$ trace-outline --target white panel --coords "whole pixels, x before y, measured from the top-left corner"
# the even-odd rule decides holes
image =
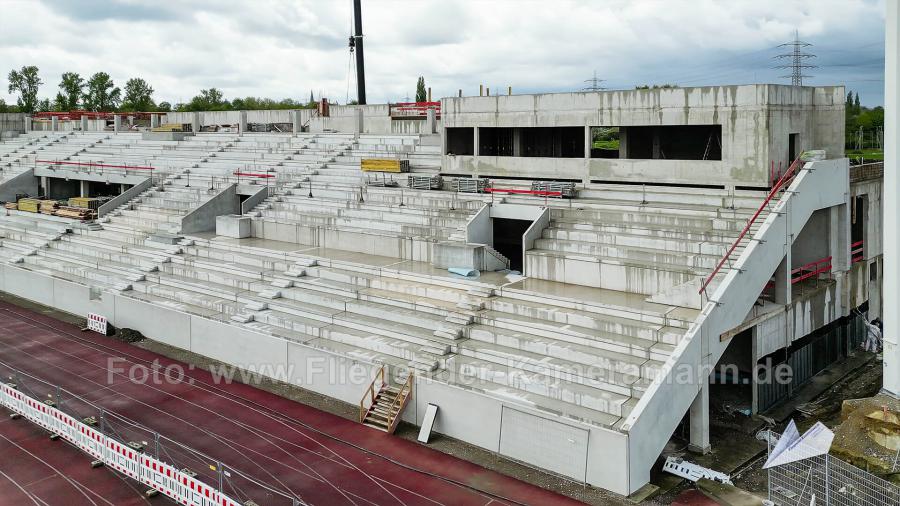
[[[585,480],[588,441],[588,431],[583,429],[503,406],[502,416],[500,454],[579,480]]]

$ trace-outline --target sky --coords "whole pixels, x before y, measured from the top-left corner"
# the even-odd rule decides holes
[[[417,77],[423,75],[434,96],[477,95],[479,83],[504,93],[510,85],[514,93],[580,91],[595,74],[608,89],[630,89],[636,85],[669,83],[685,86],[756,83],[790,83],[776,56],[787,51],[777,45],[793,40],[796,30],[815,58],[804,85],[843,85],[859,93],[863,106],[883,105],[884,0],[362,0],[367,95],[369,103],[398,102],[414,96]],[[186,102],[204,88],[217,87],[229,98],[250,96],[308,100],[310,93],[342,103],[356,98],[355,77],[347,44],[352,28],[352,0],[179,0],[0,0],[0,98],[13,105],[16,97],[7,93],[9,69],[38,65],[43,82],[39,97],[54,98],[62,72],[75,71],[86,77],[100,70],[109,73],[120,88],[131,77],[145,78],[155,90],[155,101]]]

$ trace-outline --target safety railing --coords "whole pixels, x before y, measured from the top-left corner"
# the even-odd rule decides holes
[[[737,237],[713,270],[701,284],[700,288],[698,293],[704,294],[712,281],[726,263],[730,261],[732,255],[737,248],[743,241],[752,227],[760,216],[764,210],[768,208],[772,200],[785,188],[789,185],[802,163],[799,158],[792,163],[788,169],[775,183],[760,206],[751,217],[743,228],[738,237]]]
[[[410,102],[389,104],[389,116],[393,118],[425,117],[428,110],[434,110],[436,118],[439,118],[441,114],[441,102]]]
[[[381,366],[362,397],[359,404],[359,422],[363,423],[369,410],[374,403],[378,393],[385,384],[385,366]],[[368,405],[366,405],[366,398],[370,399]],[[376,382],[379,382],[380,382],[377,388],[375,386]]]
[[[815,277],[824,272],[831,272],[832,266],[832,257],[828,255],[828,257],[808,263],[791,271],[791,284],[799,283],[807,279]]]
[[[96,461],[173,499],[176,503],[194,506],[264,504],[276,506],[298,506],[305,503],[295,497],[256,480],[248,474],[188,446],[160,434],[132,420],[103,408],[58,386],[44,381],[0,362],[0,378],[9,383],[0,383],[0,405],[70,443]]]
[[[402,386],[398,394],[394,400],[388,411],[388,433],[393,433],[401,417],[401,412],[405,404],[407,399],[411,393],[413,376],[411,372],[407,378],[406,382]]]
[[[860,240],[851,244],[851,252],[850,250],[851,258],[851,263],[856,263],[865,260],[864,249],[864,241]]]

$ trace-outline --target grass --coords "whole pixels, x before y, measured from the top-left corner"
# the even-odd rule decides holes
[[[619,140],[594,140],[592,146],[594,149],[613,150],[619,150]]]
[[[845,156],[849,158],[859,158],[861,157],[868,161],[884,161],[884,155],[882,150],[873,149],[853,150],[848,149]]]

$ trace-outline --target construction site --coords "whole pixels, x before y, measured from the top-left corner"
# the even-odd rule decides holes
[[[852,165],[845,155],[845,87],[754,84],[536,94],[464,94],[414,103],[366,104],[363,80],[359,105],[338,105],[322,100],[315,109],[144,113],[0,113],[0,289],[8,296],[100,324],[108,335],[126,329],[154,344],[140,346],[187,363],[207,359],[334,403],[344,422],[384,436],[377,444],[388,448],[405,430],[427,447],[430,439],[453,441],[596,493],[546,486],[580,501],[605,504],[666,495],[664,464],[669,456],[728,473],[758,468],[768,442],[742,443],[765,429],[781,430],[798,413],[814,414],[809,401],[862,371],[884,370],[883,395],[899,394],[896,266],[886,266],[885,249],[896,244],[896,205],[885,207],[897,190],[896,145],[883,162]],[[339,504],[336,498],[245,470],[292,499],[268,504]],[[879,440],[883,462],[899,449],[897,418],[884,406]],[[561,504],[563,499],[523,490],[493,497],[499,503]],[[13,382],[14,374],[42,376],[11,352],[0,354],[0,371]],[[883,355],[864,351],[869,320],[885,321]],[[221,474],[206,479],[227,504],[267,504],[247,488],[227,503]],[[872,453],[838,432],[846,459],[857,465]],[[781,505],[769,484],[744,480],[745,489]],[[617,133],[618,149],[596,148],[599,131]],[[376,504],[419,504],[417,496],[371,499]],[[877,500],[860,504],[897,504],[896,487]],[[883,386],[869,381],[857,396],[872,396]],[[889,481],[897,470],[890,464],[876,473]],[[137,345],[115,344],[116,349],[144,353]],[[853,397],[832,392],[834,404]],[[898,24],[895,3],[887,24]],[[189,503],[158,487],[176,503]],[[883,400],[869,406],[881,414]]]

